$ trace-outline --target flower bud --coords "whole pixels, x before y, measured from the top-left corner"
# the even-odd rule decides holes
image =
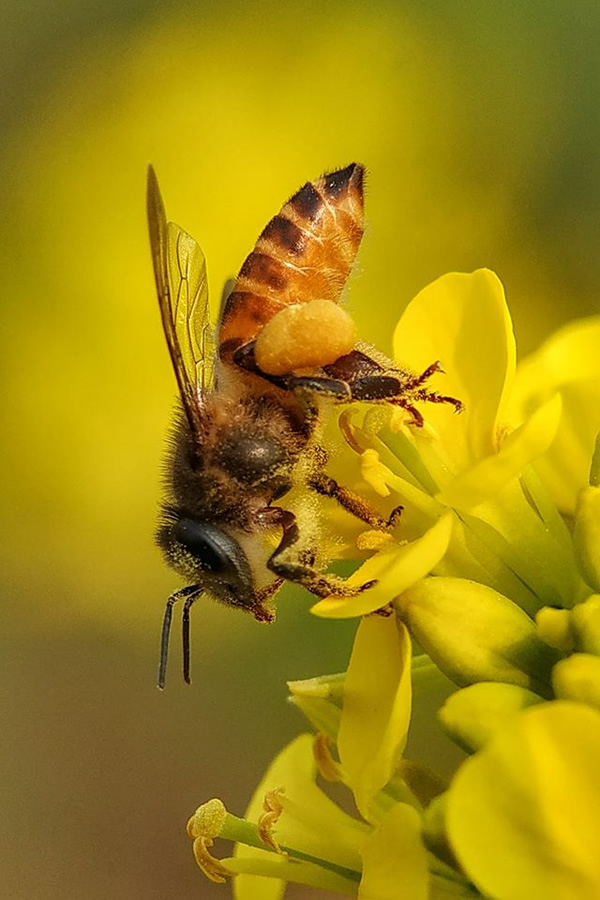
[[[576,653],[565,659],[559,661],[553,670],[552,677],[554,690],[558,699],[567,699],[585,703],[600,710],[600,657],[585,653]]]
[[[422,836],[425,846],[441,860],[455,869],[457,866],[456,860],[449,844],[446,829],[446,795],[442,794],[431,802],[423,813]]]
[[[574,639],[570,611],[565,609],[557,609],[550,607],[543,607],[536,614],[535,619],[537,634],[542,641],[551,647],[563,652],[571,652],[574,648]]]
[[[456,692],[449,697],[439,712],[438,716],[445,730],[456,743],[468,752],[478,750],[511,718],[527,707],[543,701],[538,695],[518,685],[487,682],[472,685]]]
[[[289,699],[292,704],[301,710],[317,732],[322,732],[335,742],[338,733],[343,699],[344,673],[339,675],[325,676],[286,682],[290,693]]]
[[[399,596],[395,602],[400,614],[416,640],[443,672],[457,684],[463,686],[480,681],[506,682],[519,685],[543,696],[550,696],[550,672],[559,655],[536,636],[534,623],[523,610],[507,598],[487,586],[465,579],[450,577],[430,577],[422,580]]]
[[[592,595],[584,602],[574,607],[570,612],[575,641],[576,650],[600,656],[600,595]]]

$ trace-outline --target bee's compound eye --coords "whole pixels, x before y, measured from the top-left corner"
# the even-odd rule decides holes
[[[183,575],[224,603],[253,610],[257,603],[252,570],[248,559],[242,547],[234,537],[216,526],[185,516],[178,517],[172,516],[170,521],[166,521],[158,530],[157,539],[171,565]]]
[[[223,532],[213,526],[187,518],[181,518],[173,525],[173,534],[175,538],[200,564],[202,569],[215,575],[225,575],[231,568],[235,568],[236,556],[241,552],[236,542]]]

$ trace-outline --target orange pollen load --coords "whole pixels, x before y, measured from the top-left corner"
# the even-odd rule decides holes
[[[331,364],[352,350],[356,341],[356,327],[348,313],[331,300],[316,299],[307,303],[286,307],[278,312],[263,328],[256,339],[255,350],[255,359],[261,370],[269,375],[282,375],[305,369],[317,368]]]

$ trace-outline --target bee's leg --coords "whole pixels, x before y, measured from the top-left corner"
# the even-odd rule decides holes
[[[318,376],[287,376],[287,390],[292,390],[305,408],[309,405],[311,397],[317,394],[327,397],[338,403],[349,403],[357,401],[379,403],[385,402],[400,406],[410,412],[412,418],[411,423],[419,427],[424,423],[423,416],[413,404],[414,399],[426,400],[437,399],[429,394],[417,398],[411,393],[407,396],[401,378],[384,374],[366,376],[347,382],[340,379]],[[440,398],[438,402],[446,402],[446,398]],[[452,403],[460,403],[451,399]]]
[[[395,525],[399,519],[403,509],[400,505],[394,508],[387,520],[382,517],[362,498],[351,490],[338,484],[334,479],[324,473],[320,472],[308,478],[307,484],[310,488],[321,495],[334,499],[347,511],[374,529],[385,530]]]
[[[284,578],[277,578],[262,588],[256,591],[256,605],[251,610],[257,621],[272,623],[275,617],[274,611],[269,607],[268,602],[279,590],[284,582]]]
[[[262,371],[257,365],[254,353],[255,341],[251,341],[239,347],[233,354],[233,362],[245,371],[257,375],[267,382],[287,391],[292,391],[297,394],[302,402],[310,404],[310,395],[318,393],[333,397],[341,402],[350,402],[352,398],[349,386],[344,380],[327,377],[296,376],[292,374],[286,375],[271,375]]]
[[[255,341],[251,341],[237,348],[233,355],[233,362],[245,371],[257,375],[267,382],[283,390],[290,391],[290,382],[295,382],[294,376],[283,376],[271,375],[262,371],[257,365],[254,353]],[[319,415],[319,411],[310,392],[299,392],[299,399],[301,403],[305,419],[302,423],[302,429],[308,438],[313,432]]]
[[[373,586],[377,582],[371,581],[357,587],[350,587],[341,579],[334,576],[324,576],[309,566],[302,563],[297,554],[288,551],[299,541],[300,533],[295,515],[291,512],[278,507],[268,507],[259,511],[257,515],[261,524],[282,527],[283,534],[279,545],[268,560],[267,567],[279,577],[300,584],[312,593],[321,598],[332,596],[353,596]]]
[[[443,370],[440,362],[436,361],[417,376],[392,368],[387,369],[366,354],[356,350],[339,358],[336,362],[323,368],[324,376],[270,376],[258,368],[254,354],[255,342],[249,342],[235,350],[233,361],[243,369],[258,375],[270,383],[282,389],[294,392],[307,410],[307,419],[311,421],[311,410],[315,409],[310,395],[320,394],[340,403],[363,402],[382,403],[387,402],[405,409],[412,415],[412,425],[423,426],[423,417],[414,404],[418,402],[447,403],[453,405],[458,413],[465,407],[460,400],[428,390],[423,386],[432,375]]]
[[[288,376],[283,376],[271,375],[264,372],[258,367],[255,357],[255,341],[250,341],[237,348],[233,354],[233,363],[243,370],[259,376],[270,383],[285,390],[288,388]]]
[[[415,384],[422,376],[407,380],[403,373],[397,375],[391,374],[368,375],[347,382],[337,378],[305,376],[288,376],[287,381],[287,388],[302,398],[306,395],[321,394],[341,403],[361,402],[388,403],[402,407],[412,414],[412,425],[423,426],[423,416],[414,405],[417,402],[447,403],[453,405],[458,413],[464,408],[462,402],[455,398],[428,391],[424,388],[414,388]]]
[[[419,375],[413,375],[407,372],[391,368],[385,368],[377,361],[361,351],[354,350],[348,354],[339,358],[335,363],[325,367],[324,371],[335,380],[344,380],[351,388],[352,400],[361,400],[374,402],[386,401],[404,408],[412,414],[414,424],[423,425],[423,418],[413,404],[419,402],[447,403],[454,406],[458,413],[465,407],[461,401],[453,397],[430,391],[423,387],[433,374],[445,372],[439,360],[431,364]]]

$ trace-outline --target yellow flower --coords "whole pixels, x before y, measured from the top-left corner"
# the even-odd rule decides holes
[[[289,683],[292,699],[318,731],[316,740],[305,734],[282,751],[269,768],[242,820],[230,815],[216,800],[201,806],[188,825],[196,859],[209,878],[219,881],[234,875],[237,900],[279,900],[288,881],[371,900],[439,900],[450,897],[488,897],[497,900],[586,900],[600,896],[600,775],[600,442],[594,453],[600,421],[600,318],[566,329],[521,367],[517,367],[512,327],[501,284],[492,272],[483,269],[470,275],[447,275],[422,291],[409,306],[394,335],[397,363],[419,372],[441,359],[448,374],[439,392],[461,399],[466,409],[458,417],[444,404],[427,404],[423,428],[408,425],[398,409],[352,408],[342,415],[342,430],[359,461],[362,479],[379,496],[405,508],[394,535],[363,531],[357,549],[372,554],[350,578],[351,585],[375,579],[376,586],[351,598],[330,597],[315,604],[312,611],[327,618],[361,616],[347,673]],[[426,691],[444,700],[438,718],[447,735],[471,756],[459,765],[449,784],[418,761],[405,758],[412,708]],[[323,785],[334,780],[351,793],[357,815],[342,811]],[[235,858],[216,861],[209,850],[217,834],[238,843]],[[413,659],[411,637],[421,650]]]
[[[391,492],[404,509],[397,532],[407,543],[387,542],[351,576],[352,585],[378,578],[378,586],[351,599],[322,599],[312,609],[317,615],[333,617],[361,615],[385,604],[429,573],[464,577],[491,587],[532,615],[542,606],[571,606],[590,593],[577,568],[570,533],[534,467],[552,446],[570,411],[569,398],[558,384],[523,403],[516,387],[514,337],[501,283],[491,271],[479,270],[470,275],[448,274],[423,290],[409,305],[396,330],[394,344],[397,363],[419,372],[441,359],[447,375],[437,375],[436,389],[462,400],[465,410],[454,416],[447,405],[430,403],[424,409],[425,427],[406,425],[400,414],[361,408],[346,414],[344,428],[353,446],[362,453],[362,476],[379,495]],[[600,358],[595,357],[596,375],[600,386]],[[594,369],[590,359],[586,373]]]
[[[344,686],[338,737],[339,767],[331,760],[333,775],[351,786],[358,803],[377,824],[374,828],[342,811],[315,782],[317,772],[311,736],[303,735],[286,747],[270,767],[254,794],[246,814],[247,822],[257,822],[257,834],[263,828],[263,838],[272,841],[270,845],[239,843],[234,860],[222,860],[217,864],[227,869],[229,874],[237,873],[235,892],[238,899],[280,896],[283,879],[366,897],[376,895],[361,893],[360,882],[364,875],[372,887],[377,884],[379,838],[384,841],[397,818],[393,816],[388,822],[389,802],[383,811],[387,824],[379,826],[380,810],[373,806],[374,797],[392,776],[406,739],[410,715],[410,646],[405,627],[401,624],[397,628],[395,617],[374,617],[362,620]],[[413,828],[414,838],[402,864],[409,867],[412,858],[426,886],[427,872],[424,849],[418,838],[418,829]],[[264,798],[271,797],[277,788],[276,796],[266,832]],[[381,666],[372,669],[373,652],[378,654]],[[299,692],[310,695],[312,689],[306,684]],[[322,683],[313,687],[318,695],[323,695]],[[276,881],[270,884],[264,880],[269,873]]]
[[[462,765],[447,794],[446,825],[452,847],[469,878],[487,896],[502,900],[594,900],[600,895],[600,855],[597,850],[600,822],[600,713],[580,704],[562,701],[552,701],[522,712],[497,733],[484,748]]]
[[[217,799],[200,806],[187,825],[198,864],[210,880],[221,881],[233,876],[236,900],[279,900],[287,881],[370,900],[412,900],[473,895],[460,874],[428,852],[421,837],[423,804],[445,786],[424,768],[414,764],[407,765],[402,756],[408,733],[411,703],[411,650],[406,627],[392,615],[366,617],[360,623],[346,677],[334,676],[290,684],[297,704],[313,718],[328,725],[330,741],[301,735],[276,757],[256,790],[243,819],[230,815]],[[316,782],[317,774],[345,785],[352,793],[361,817],[350,816],[339,808]],[[234,858],[217,859],[209,852],[216,836],[238,841]],[[331,755],[330,746],[337,748],[339,763]]]

